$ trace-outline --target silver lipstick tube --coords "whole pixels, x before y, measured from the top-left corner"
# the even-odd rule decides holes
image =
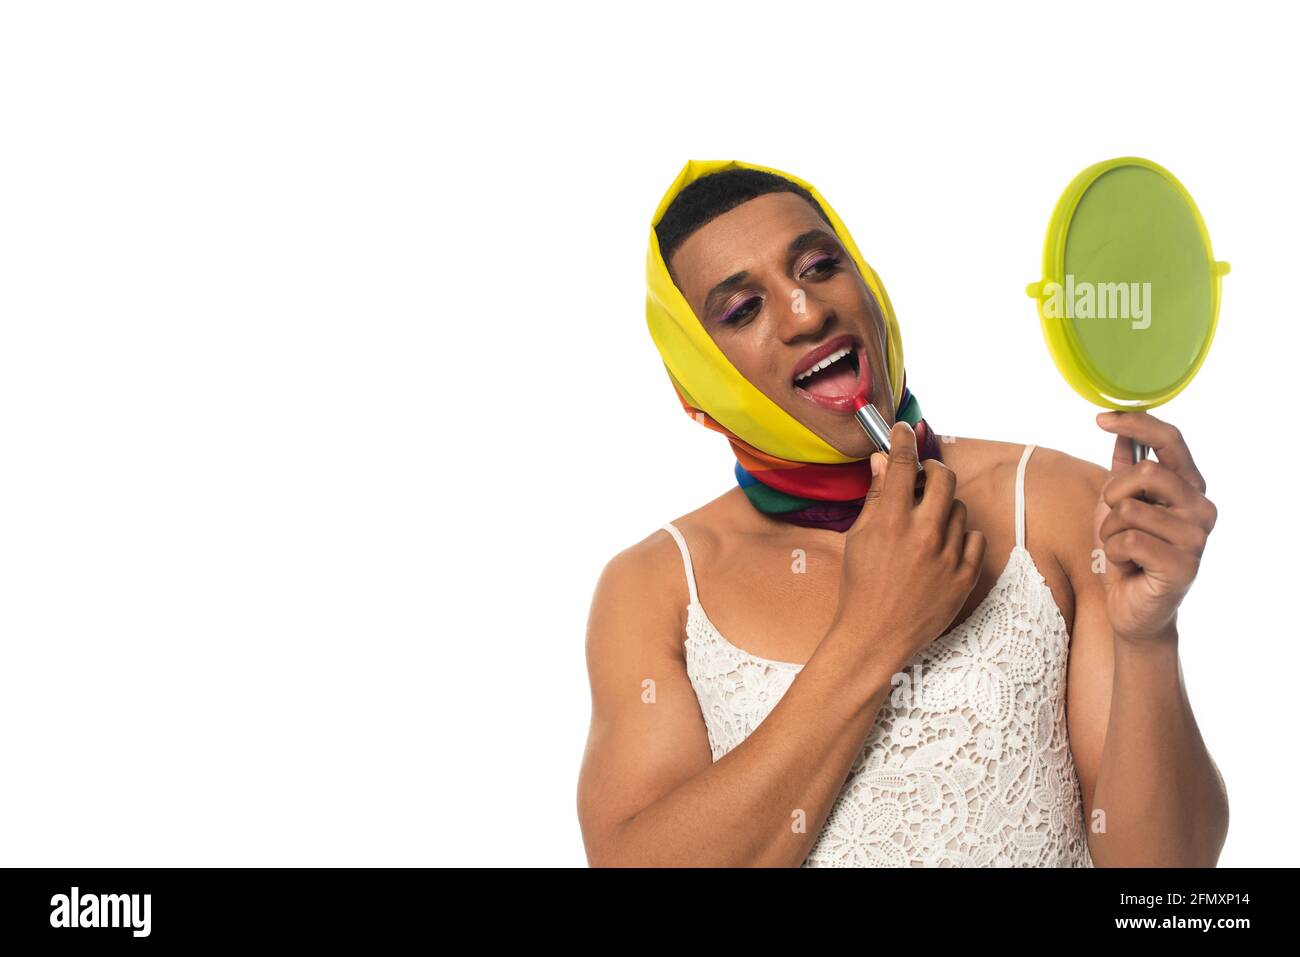
[[[879,450],[887,456],[891,453],[889,440],[890,428],[878,410],[872,404],[868,403],[855,411],[855,418]],[[916,469],[918,473],[923,473],[924,469],[918,455]]]

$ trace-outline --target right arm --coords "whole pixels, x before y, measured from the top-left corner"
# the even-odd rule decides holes
[[[956,479],[940,462],[926,462],[926,495],[914,503],[915,441],[909,426],[898,424],[891,437],[893,452],[860,518],[847,534],[838,610],[827,633],[780,701],[752,734],[714,763],[700,709],[684,667],[676,622],[646,613],[662,590],[649,587],[634,549],[611,560],[597,585],[588,626],[587,653],[593,700],[591,726],[579,782],[578,809],[589,861],[594,866],[798,866],[808,855],[891,687],[892,676],[951,622],[978,578],[985,542],[978,532],[965,533],[965,507],[951,496]],[[642,682],[653,679],[653,703],[649,703]],[[908,583],[906,588],[881,587],[895,580]],[[884,473],[906,477],[891,484]],[[792,826],[801,810],[803,828]]]
[[[729,866],[798,865],[806,857],[890,687],[890,667],[857,657],[843,632],[831,631],[766,719],[741,744],[713,763],[703,719],[680,654],[663,642],[660,621],[637,614],[636,569],[615,558],[602,574],[594,599],[588,639],[588,659],[593,699],[591,726],[579,786],[579,813],[589,861],[593,866]],[[655,681],[653,704],[643,701],[643,680]],[[796,808],[806,812],[803,834],[792,828]]]

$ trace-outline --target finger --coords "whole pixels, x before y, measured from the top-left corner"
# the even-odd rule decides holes
[[[1097,415],[1097,422],[1102,429],[1122,437],[1135,440],[1155,450],[1157,459],[1202,493],[1206,492],[1206,485],[1179,430],[1174,426],[1144,411],[1129,412],[1105,412]],[[1117,440],[1111,471],[1121,471],[1124,466],[1131,466],[1131,444]]]
[[[1111,474],[1119,474],[1138,463],[1134,463],[1133,440],[1123,435],[1118,435],[1115,440],[1110,468]]]
[[[943,552],[944,556],[953,568],[960,566],[965,544],[967,515],[965,503],[957,499],[951,501],[951,507],[947,516]]]
[[[1127,529],[1136,529],[1150,534],[1198,557],[1202,557],[1208,538],[1208,531],[1196,524],[1186,521],[1167,508],[1134,499],[1126,499],[1110,511],[1099,530],[1099,536],[1102,542]]]
[[[955,473],[940,461],[933,459],[927,459],[922,464],[925,470],[922,496],[917,505],[917,516],[936,523],[943,522],[952,509],[956,480]]]
[[[1125,499],[1142,497],[1148,501],[1189,511],[1200,494],[1181,477],[1159,462],[1147,460],[1131,467],[1126,471],[1111,476],[1102,487],[1102,498],[1112,509]]]
[[[987,543],[984,534],[978,530],[970,530],[965,535],[963,553],[961,565],[961,569],[968,570],[977,578],[982,567]]]
[[[872,453],[869,458],[871,470],[871,482],[867,493],[865,497],[864,508],[879,500],[883,492],[889,460],[884,453],[878,451]]]
[[[863,506],[849,530],[851,532],[864,528],[870,521],[872,516],[879,508],[878,504],[883,494],[885,473],[888,468],[888,459],[883,453],[875,452],[869,458],[872,476],[867,493],[864,498]]]
[[[1147,532],[1130,528],[1115,534],[1105,541],[1104,548],[1107,559],[1114,563],[1126,563],[1138,565],[1145,571],[1170,580],[1189,581],[1194,577],[1199,564],[1197,557],[1179,549]]]
[[[898,508],[911,508],[914,501],[917,455],[915,432],[906,421],[900,420],[893,425],[890,434],[890,447],[889,460],[882,500]]]

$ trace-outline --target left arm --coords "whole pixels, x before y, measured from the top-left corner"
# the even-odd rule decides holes
[[[1098,424],[1117,436],[1111,472],[1096,469],[1088,481],[1092,495],[1071,505],[1073,531],[1060,557],[1075,594],[1075,607],[1067,685],[1067,719],[1073,755],[1083,794],[1090,853],[1098,866],[1215,866],[1226,836],[1228,821],[1227,789],[1202,739],[1184,687],[1179,657],[1178,606],[1191,585],[1218,513],[1205,494],[1205,484],[1178,430],[1144,412],[1101,413]],[[1151,446],[1159,460],[1132,465],[1131,438]]]

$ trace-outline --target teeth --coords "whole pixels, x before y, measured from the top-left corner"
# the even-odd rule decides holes
[[[796,377],[796,382],[806,379],[819,370],[823,369],[842,358],[850,354],[852,350],[850,347],[844,347],[824,359]]]

